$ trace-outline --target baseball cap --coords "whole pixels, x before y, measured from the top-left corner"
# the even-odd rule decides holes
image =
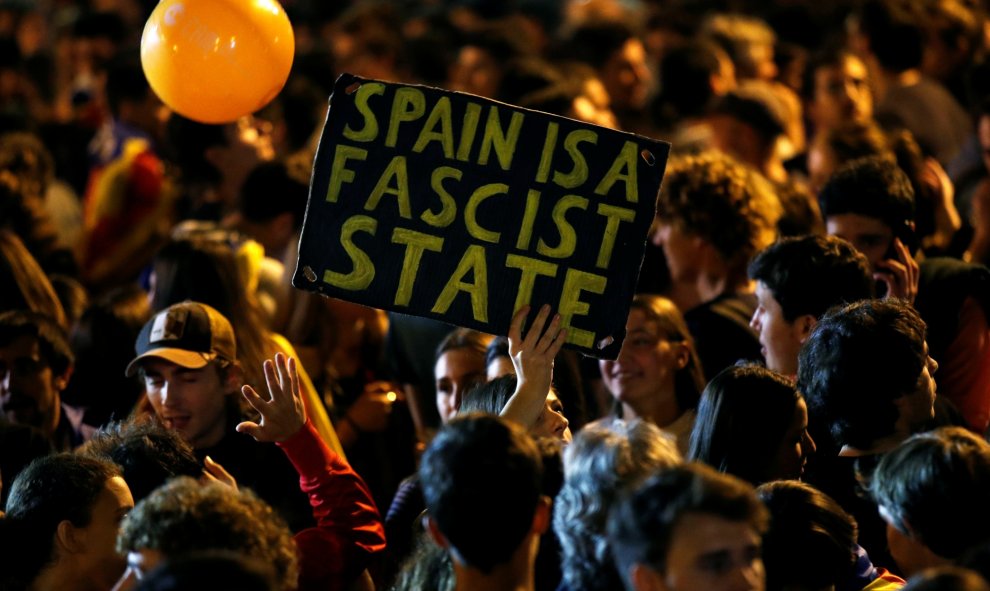
[[[236,361],[236,344],[233,329],[229,321],[215,309],[202,303],[187,301],[169,307],[158,313],[143,326],[135,345],[137,357],[130,362],[125,371],[127,376],[133,376],[144,358],[160,358],[190,369],[198,369],[219,358]]]

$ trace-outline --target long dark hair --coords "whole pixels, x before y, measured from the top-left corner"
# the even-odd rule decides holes
[[[770,479],[770,466],[783,439],[793,420],[795,408],[802,396],[787,378],[761,366],[745,365],[726,368],[714,377],[702,393],[686,459],[704,462],[718,470],[744,479],[755,485]]]

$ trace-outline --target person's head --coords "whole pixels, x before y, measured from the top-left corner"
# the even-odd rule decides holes
[[[509,74],[507,68],[509,63],[525,54],[518,32],[504,25],[487,26],[473,35],[471,39],[461,47],[450,69],[449,84],[451,89],[499,100],[504,77]]]
[[[770,514],[770,526],[763,538],[763,557],[767,581],[767,591],[817,591],[831,588],[843,581],[856,562],[857,525],[854,519],[833,499],[811,486],[794,480],[782,480],[761,485],[756,491]]]
[[[890,437],[903,438],[925,426],[933,417],[935,385],[932,375],[938,367],[928,354],[925,323],[910,304],[896,300],[865,300],[832,310],[820,319],[799,355],[797,386],[806,398],[811,416],[825,427],[837,445],[864,451],[871,450],[877,442]]]
[[[604,383],[618,403],[641,409],[649,408],[659,402],[675,402],[681,412],[695,408],[705,383],[700,361],[692,338],[680,312],[671,300],[658,296],[641,294],[634,297],[626,326],[626,337],[616,360],[600,360],[599,365]]]
[[[239,236],[221,231],[210,233],[211,225],[200,228],[190,225],[184,225],[187,235],[173,238],[155,254],[152,267],[150,301],[152,310],[157,312],[171,305],[187,300],[202,302],[219,310],[226,315],[233,317],[232,311],[238,307],[247,307],[254,303],[253,294],[247,295],[246,281],[234,242]]]
[[[719,471],[731,474],[756,485],[776,479],[797,479],[802,475],[807,458],[817,450],[808,430],[808,410],[803,398],[788,378],[762,367],[750,365],[728,367],[713,378],[703,393],[692,433],[688,459],[706,463]]]
[[[50,280],[34,257],[16,233],[0,228],[0,284],[5,286],[0,292],[0,310],[29,310],[52,317],[59,325],[68,329],[68,323],[64,309]]]
[[[127,375],[140,374],[144,382],[146,395],[157,417],[167,428],[175,430],[194,448],[208,447],[217,443],[223,438],[231,410],[236,409],[241,377],[237,364],[237,350],[233,330],[228,320],[212,307],[196,302],[185,302],[168,307],[157,314],[143,326],[135,344],[137,355],[126,368]]]
[[[179,168],[184,181],[191,184],[215,187],[227,186],[230,193],[225,198],[235,200],[249,172],[260,162],[271,160],[274,156],[269,127],[266,123],[249,115],[227,124],[217,125],[200,123],[186,118],[176,113],[171,113],[166,126],[167,140],[171,158]],[[232,206],[232,202],[224,205]]]
[[[846,241],[833,236],[802,236],[782,239],[758,254],[749,266],[749,277],[757,282],[756,293],[758,304],[750,324],[758,333],[766,363],[771,370],[790,376],[797,374],[798,353],[820,317],[831,307],[873,297],[873,281],[868,261]]]
[[[732,62],[722,48],[709,41],[697,40],[672,48],[664,53],[659,70],[661,95],[660,100],[671,108],[673,117],[697,117],[705,114],[714,100],[732,90],[736,87],[735,69]]]
[[[249,173],[238,199],[239,227],[262,245],[269,254],[276,257],[284,250],[302,226],[308,195],[308,183],[293,177],[285,163],[278,161],[261,163]]]
[[[517,380],[514,374],[502,376],[476,386],[468,391],[463,397],[458,413],[480,412],[492,415],[499,415],[516,390]],[[530,426],[529,434],[536,438],[553,438],[567,443],[571,441],[572,436],[568,420],[564,414],[564,408],[556,392],[551,387],[542,411],[534,424]]]
[[[899,238],[909,249],[915,249],[914,222],[915,210],[914,193],[908,177],[892,160],[881,157],[868,157],[850,161],[839,168],[822,188],[819,197],[822,212],[828,233],[847,240],[866,256],[872,266],[885,258],[895,238]]]
[[[298,576],[298,563],[295,545],[288,527],[272,508],[248,490],[237,490],[218,482],[202,484],[190,478],[180,477],[168,482],[139,503],[123,522],[116,549],[127,557],[127,570],[121,583],[133,585],[165,560],[171,560],[193,552],[211,550],[228,550],[271,566],[281,589],[295,589]]]
[[[710,151],[673,160],[669,163],[657,205],[658,230],[653,237],[654,244],[662,246],[673,280],[693,282],[703,275],[745,275],[746,266],[755,254],[773,242],[776,236],[776,224],[782,212],[781,204],[763,177],[730,157],[714,151]]]
[[[148,134],[158,142],[163,136],[165,119],[167,115],[167,109],[150,86],[143,72],[140,61],[134,56],[125,56],[114,61],[110,64],[107,72],[105,90],[107,103],[113,117],[119,122],[135,127]]]
[[[964,568],[949,566],[942,566],[926,569],[911,577],[902,589],[906,591],[990,591],[990,583],[977,572]]]
[[[486,380],[486,350],[491,336],[469,329],[459,328],[450,332],[438,346],[435,359],[434,372],[436,383],[436,402],[441,422],[447,422],[456,414],[467,391]]]
[[[496,568],[509,562],[528,541],[533,541],[548,528],[550,516],[548,499],[542,497],[541,485],[543,470],[540,454],[534,442],[521,428],[493,416],[473,415],[452,419],[440,430],[423,455],[419,473],[427,508],[429,528],[434,540],[448,549],[455,564],[489,574]]]
[[[567,586],[572,589],[603,590],[614,589],[622,584],[611,558],[606,531],[608,512],[621,490],[658,470],[679,464],[682,460],[675,441],[650,422],[637,419],[628,421],[615,421],[607,426],[591,424],[580,430],[564,453],[565,482],[555,500],[553,527],[561,546],[562,574]]]
[[[83,313],[70,334],[69,342],[76,360],[73,376],[62,396],[66,404],[87,409],[83,420],[89,425],[100,426],[113,419],[121,419],[129,415],[144,393],[143,385],[135,379],[126,376],[124,370],[134,355],[134,343],[142,327],[152,314],[145,293],[136,283],[108,291],[91,303]]]
[[[160,311],[171,305],[190,300],[211,306],[228,319],[235,330],[239,359],[245,362],[243,369],[247,383],[256,384],[265,383],[261,367],[263,360],[272,356],[270,334],[261,300],[260,277],[260,265],[263,254],[257,243],[210,223],[185,222],[172,230],[173,238],[156,253],[152,267],[150,300],[153,313]]]
[[[720,474],[701,464],[686,464],[665,469],[625,493],[611,509],[608,526],[608,535],[616,565],[628,591],[658,590],[677,591],[742,589],[757,591],[764,590],[764,571],[761,559],[761,536],[767,527],[767,512],[748,483],[726,474]]]
[[[54,433],[61,416],[61,392],[66,388],[73,369],[73,357],[65,332],[51,318],[35,313],[22,310],[15,310],[0,314],[0,411],[6,420],[36,428],[49,437]]]
[[[509,345],[507,337],[494,337],[487,347],[485,355],[486,377],[490,381],[503,376],[510,375],[515,375],[515,371],[509,351]]]
[[[787,130],[787,110],[769,84],[752,81],[728,93],[714,102],[709,118],[713,133],[713,147],[726,153],[757,170],[763,170],[764,164],[776,154],[778,140]]]
[[[702,36],[711,40],[718,44],[726,51],[733,61],[738,79],[757,79],[771,81],[777,77],[778,69],[774,59],[774,45],[776,41],[776,35],[766,22],[754,17],[736,14],[715,14],[702,24]]]
[[[203,470],[191,447],[176,431],[168,430],[156,421],[132,421],[112,422],[100,428],[77,452],[88,456],[110,461],[119,466],[136,502],[140,501],[171,478],[178,476],[200,477]]]
[[[871,482],[871,492],[887,525],[887,536],[892,556],[904,574],[911,575],[927,567],[950,564],[963,557],[966,552],[990,540],[990,514],[986,510],[986,500],[990,492],[990,443],[960,427],[945,427],[932,431],[915,435],[883,457]]]
[[[821,133],[848,122],[866,122],[873,116],[873,98],[868,82],[868,72],[864,63],[850,51],[838,48],[829,48],[813,56],[806,65],[802,91],[807,113],[814,126],[816,133]]]
[[[597,21],[586,23],[575,29],[568,41],[567,57],[587,63],[596,69],[610,99],[612,108],[619,113],[644,108],[650,91],[652,75],[648,66],[645,47],[632,29],[623,23],[615,21]]]
[[[108,462],[78,455],[63,453],[37,459],[21,472],[12,484],[6,507],[6,515],[0,522],[0,539],[4,540],[3,560],[7,563],[0,573],[2,588],[27,588],[45,571],[60,569],[62,577],[85,581],[85,586],[96,589],[108,589],[121,574],[124,564],[114,547],[122,517],[134,506],[131,494],[117,467]]]
[[[807,161],[811,184],[814,191],[820,192],[835,172],[845,164],[853,160],[874,156],[884,157],[893,160],[895,155],[891,148],[891,142],[887,135],[878,124],[871,120],[862,121],[850,120],[838,124],[816,135],[815,139],[809,147]]]
[[[860,5],[852,17],[854,27],[853,45],[870,57],[883,70],[893,74],[898,74],[922,66],[925,40],[924,29],[919,17],[918,7],[912,3],[899,0],[868,0]]]

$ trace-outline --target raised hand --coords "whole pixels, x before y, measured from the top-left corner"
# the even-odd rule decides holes
[[[887,287],[885,298],[898,298],[913,304],[917,294],[920,272],[920,268],[908,249],[899,239],[895,238],[893,244],[895,257],[882,260],[876,263],[876,272],[874,272],[874,279],[885,283]]]
[[[547,326],[546,322],[551,312],[549,305],[544,305],[540,310],[525,337],[522,336],[522,325],[530,310],[529,305],[516,312],[511,322],[509,330],[509,351],[517,376],[517,389],[503,409],[501,415],[528,426],[533,425],[542,412],[552,380],[553,361],[566,341],[567,331],[560,328],[561,319],[559,314],[555,314]]]
[[[295,358],[287,358],[283,353],[277,353],[274,360],[266,360],[263,365],[266,382],[270,397],[267,401],[260,397],[250,385],[242,386],[242,393],[247,401],[261,416],[260,423],[248,421],[242,422],[235,428],[239,432],[249,434],[257,440],[265,442],[280,442],[288,439],[302,428],[306,421],[305,407],[302,400],[296,362]]]
[[[204,470],[200,480],[201,483],[214,482],[219,482],[237,490],[238,488],[236,480],[223,466],[213,460],[210,456],[206,456],[204,463]]]

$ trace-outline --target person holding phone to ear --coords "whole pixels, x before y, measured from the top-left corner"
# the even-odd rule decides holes
[[[951,258],[928,258],[918,262],[914,257],[919,243],[914,232],[914,192],[906,174],[891,160],[881,157],[868,157],[847,162],[831,176],[819,193],[819,202],[828,233],[849,240],[868,260],[881,297],[902,299],[912,303],[926,323],[931,356],[943,367],[939,374],[939,394],[952,402],[970,428],[982,434],[990,424],[990,271],[983,265],[970,264]]]

